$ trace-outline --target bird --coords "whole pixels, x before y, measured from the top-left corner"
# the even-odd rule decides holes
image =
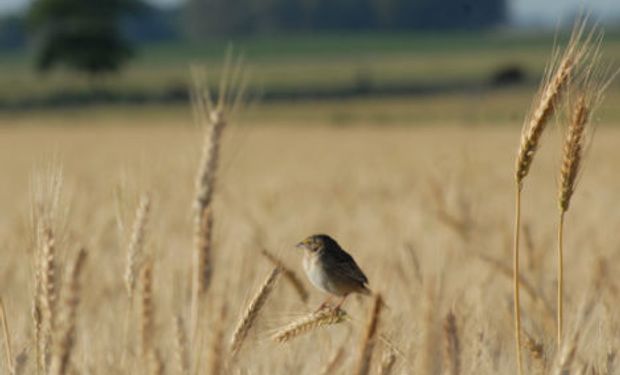
[[[341,297],[335,308],[339,308],[344,302],[347,296],[352,293],[359,293],[365,295],[373,294],[368,287],[368,279],[350,254],[345,251],[335,240],[328,235],[324,234],[314,234],[299,242],[296,247],[304,250],[303,265],[304,270],[309,280],[314,286],[330,295],[325,302],[320,305],[319,310],[329,306],[332,296]]]

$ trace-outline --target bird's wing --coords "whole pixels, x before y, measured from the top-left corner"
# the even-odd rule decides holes
[[[352,256],[343,250],[333,251],[333,256],[334,262],[327,267],[333,267],[333,270],[338,272],[338,273],[355,280],[363,284],[369,283],[366,276],[356,263]]]

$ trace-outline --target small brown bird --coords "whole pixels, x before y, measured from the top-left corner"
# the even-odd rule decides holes
[[[336,307],[340,307],[350,293],[359,293],[367,295],[372,294],[367,285],[369,281],[350,254],[344,251],[336,241],[329,236],[324,234],[316,234],[309,237],[296,245],[297,248],[304,249],[303,267],[309,279],[314,286],[327,293],[340,297],[342,297]],[[319,309],[325,307],[329,302],[330,298],[328,298]]]

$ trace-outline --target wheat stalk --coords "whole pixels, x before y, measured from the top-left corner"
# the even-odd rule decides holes
[[[446,316],[444,322],[444,359],[445,369],[444,373],[451,375],[459,375],[461,366],[460,363],[460,342],[456,323],[456,319],[453,312],[451,310]]]
[[[52,344],[52,337],[56,324],[56,309],[58,294],[58,285],[56,243],[59,230],[64,224],[62,214],[65,212],[60,212],[63,181],[63,175],[62,170],[54,160],[42,172],[34,174],[31,179],[31,223],[34,235],[35,252],[34,261],[34,281],[33,310],[35,351],[37,359],[37,374],[48,372],[49,357]]]
[[[210,347],[210,374],[217,374],[222,373],[224,350],[225,324],[226,318],[228,311],[227,303],[223,303],[220,309],[217,328],[216,332],[212,340]]]
[[[41,349],[43,345],[42,340],[42,316],[41,309],[39,303],[39,299],[36,292],[32,303],[31,315],[33,320],[33,344],[35,348],[36,374],[39,375],[43,371],[44,367],[45,356]]]
[[[558,232],[557,287],[557,343],[560,348],[563,332],[563,311],[564,277],[563,273],[564,253],[564,247],[563,243],[565,215],[570,206],[571,199],[575,190],[578,176],[582,167],[586,144],[587,134],[592,132],[588,130],[592,114],[603,98],[604,93],[619,71],[611,72],[600,68],[600,48],[602,41],[602,34],[598,35],[597,41],[592,48],[587,66],[576,85],[577,96],[567,129],[564,143],[558,196],[559,216]]]
[[[220,158],[221,138],[224,130],[228,125],[231,115],[241,100],[244,92],[243,70],[240,58],[237,62],[232,72],[229,72],[231,55],[230,50],[226,57],[224,72],[221,77],[217,103],[213,102],[206,78],[199,75],[195,69],[192,91],[192,107],[194,111],[195,121],[203,126],[206,130],[195,184],[194,213],[194,244],[192,277],[191,318],[192,341],[194,345],[198,327],[198,318],[200,314],[200,307],[201,297],[205,295],[209,287],[213,270],[212,258],[213,236],[213,215],[212,202],[214,194],[217,174]]]
[[[347,343],[346,342],[340,346],[333,354],[320,372],[319,375],[325,375],[332,374],[342,363],[344,359],[346,352]]]
[[[383,301],[380,294],[376,294],[374,297],[373,306],[367,323],[365,332],[360,350],[360,353],[358,361],[356,374],[361,375],[367,375],[370,370],[378,328],[380,315],[383,305]]]
[[[79,280],[86,258],[86,251],[82,248],[78,253],[74,261],[70,266],[67,273],[66,287],[63,291],[63,314],[61,324],[59,328],[56,332],[57,336],[54,341],[54,350],[50,367],[49,375],[63,375],[67,373],[69,367],[70,359],[75,342],[77,309],[80,301],[80,285]]]
[[[40,256],[40,268],[39,272],[40,278],[40,301],[42,324],[42,343],[41,353],[46,359],[51,342],[51,335],[55,328],[57,291],[57,280],[55,238],[51,228],[48,227],[43,229]],[[45,370],[47,361],[44,359],[43,364]]]
[[[15,367],[13,361],[13,357],[11,343],[11,338],[9,332],[8,324],[5,307],[2,299],[0,297],[0,322],[2,325],[2,329],[4,337],[5,345],[6,362],[6,366],[9,371],[12,375],[15,371]]]
[[[589,109],[586,103],[584,96],[580,96],[577,102],[573,117],[567,131],[564,147],[564,154],[561,168],[560,177],[559,208],[560,208],[558,230],[558,253],[557,276],[558,280],[557,289],[557,343],[560,348],[563,332],[563,290],[564,282],[563,271],[564,251],[563,240],[564,224],[565,214],[569,207],[571,198],[575,188],[576,179],[581,164],[585,135],[585,129],[589,116]]]
[[[551,375],[559,375],[570,374],[570,370],[572,366],[576,356],[577,348],[579,336],[576,332],[572,339],[568,345],[565,343],[562,347],[557,358],[553,371],[551,371]]]
[[[177,365],[177,373],[181,375],[189,375],[189,364],[187,335],[185,329],[185,325],[183,320],[180,315],[175,318],[175,358]]]
[[[303,302],[307,302],[309,294],[304,286],[302,282],[294,271],[288,267],[279,259],[274,255],[267,250],[262,248],[261,254],[265,256],[274,266],[279,267],[282,271],[283,276],[288,280],[298,294],[300,298]]]
[[[138,273],[138,267],[143,249],[146,228],[150,206],[150,200],[148,195],[143,195],[140,199],[135,215],[130,240],[127,249],[127,261],[124,279],[129,300],[132,301],[135,289],[136,277]]]
[[[271,336],[273,340],[281,343],[285,343],[297,337],[320,327],[336,324],[343,322],[348,316],[344,310],[337,308],[326,307],[311,313],[295,321],[280,329]]]
[[[252,327],[256,320],[260,311],[265,304],[274,287],[281,268],[275,267],[270,273],[250,302],[238,324],[232,336],[230,347],[230,353],[234,356],[238,353],[249,331]]]
[[[542,135],[548,122],[554,114],[575,70],[579,69],[583,59],[588,53],[592,32],[584,38],[583,36],[586,24],[585,20],[580,20],[575,24],[569,43],[554,70],[553,59],[549,69],[551,78],[542,85],[541,94],[536,100],[536,105],[530,116],[526,120],[521,136],[520,146],[517,153],[515,173],[516,188],[515,193],[515,221],[514,228],[513,261],[514,327],[518,374],[523,375],[521,347],[521,320],[519,286],[519,245],[521,210],[521,195],[524,179],[528,174]]]

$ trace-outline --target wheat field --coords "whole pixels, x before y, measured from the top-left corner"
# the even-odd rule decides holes
[[[17,127],[7,118],[0,129],[0,151],[4,181],[0,188],[0,293],[5,309],[13,359],[0,361],[0,373],[9,373],[8,364],[26,374],[38,373],[32,314],[37,247],[31,215],[33,196],[52,196],[50,179],[62,169],[62,188],[54,221],[59,310],[72,287],[65,279],[80,247],[88,253],[81,275],[71,354],[64,372],[84,374],[186,374],[193,373],[285,374],[354,373],[366,351],[367,323],[374,307],[372,298],[350,298],[343,307],[348,317],[342,322],[311,330],[283,344],[271,339],[278,329],[314,311],[325,297],[306,281],[296,243],[311,233],[328,232],[352,254],[369,277],[370,287],[384,299],[371,354],[370,373],[467,374],[512,373],[516,369],[512,325],[511,251],[513,211],[514,159],[520,136],[519,124],[498,127],[491,123],[474,126],[457,122],[431,126],[384,125],[370,122],[351,127],[305,124],[290,126],[273,125],[267,120],[233,123],[224,134],[213,206],[212,277],[194,331],[191,326],[194,182],[203,138],[202,130],[192,125],[190,116],[153,117],[119,115],[113,119],[75,115],[69,126],[53,115],[22,119]],[[615,170],[620,153],[616,145],[620,131],[609,124],[600,124],[572,205],[565,242],[565,324],[570,343],[575,343],[570,373],[614,374],[620,342],[617,275],[619,253],[615,232],[620,223],[615,196],[620,186]],[[559,356],[555,345],[555,248],[557,220],[556,196],[562,137],[560,128],[551,125],[523,193],[522,306],[525,372],[551,373]],[[236,326],[251,300],[274,266],[261,252],[266,249],[299,277],[310,298],[305,303],[288,279],[280,275],[235,356],[228,349]],[[150,197],[143,229],[141,275],[137,276],[133,303],[128,299],[124,275],[136,212],[142,196]]]
[[[299,121],[285,126],[261,117],[237,118],[246,82],[242,63],[228,54],[218,90],[214,93],[201,69],[192,68],[192,128],[187,118],[154,113],[83,111],[3,119],[1,150],[6,180],[0,195],[5,205],[1,231],[0,322],[4,344],[5,374],[156,374],[351,373],[490,374],[495,373],[614,374],[619,337],[615,259],[619,256],[612,236],[618,219],[613,216],[617,128],[599,123],[597,147],[591,148],[600,102],[615,73],[600,62],[601,32],[577,22],[568,45],[554,54],[520,132],[516,127],[458,121],[430,125],[384,124],[379,120],[339,126]],[[353,254],[370,279],[372,298],[350,298],[345,306],[321,303],[323,296],[308,285],[299,266],[302,251],[292,245],[314,233],[329,233]]]

